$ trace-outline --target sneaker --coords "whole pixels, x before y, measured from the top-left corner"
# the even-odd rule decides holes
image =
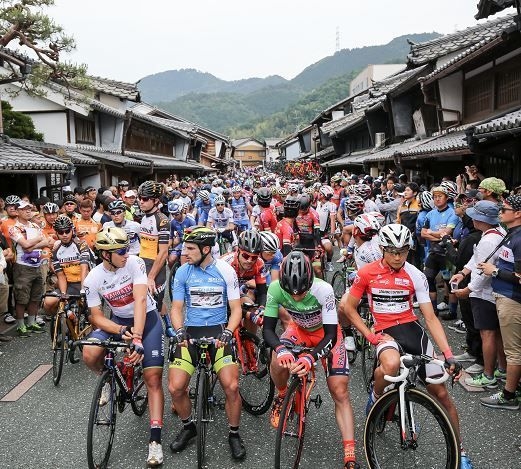
[[[475,374],[482,373],[484,369],[483,365],[476,363],[475,363],[464,370],[470,374]]]
[[[45,319],[42,316],[38,315],[37,315],[35,319],[36,323],[40,326],[44,326],[46,323]]]
[[[185,449],[188,444],[197,434],[196,426],[194,422],[191,422],[188,426],[183,426],[177,435],[174,441],[170,444],[170,448],[172,452],[176,453],[180,452]]]
[[[14,318],[12,315],[13,314],[7,313],[4,316],[4,322],[7,324],[11,324],[16,322],[15,316]]]
[[[463,361],[473,361],[477,358],[466,352],[465,352],[462,354],[454,356],[454,360],[462,362]],[[450,326],[449,327],[450,329]]]
[[[356,345],[355,340],[353,336],[346,336],[344,339],[344,343],[346,351],[351,352],[355,352],[356,350]]]
[[[24,312],[24,319],[27,319],[28,317],[28,313],[26,312]]]
[[[520,406],[519,402],[516,398],[512,399],[505,399],[502,391],[496,393],[489,397],[480,398],[481,404],[487,407],[493,408],[497,408],[511,410],[518,410]]]
[[[16,334],[17,332],[18,337],[24,338],[28,338],[29,336],[29,334],[26,326],[21,326],[16,329]]]
[[[469,377],[465,378],[465,384],[471,387],[489,389],[496,389],[498,386],[497,381],[495,377],[489,378],[485,376],[486,375],[482,373],[473,377]]]
[[[326,271],[329,272],[333,272],[334,269],[333,268],[332,262],[326,262],[325,267]]]
[[[162,445],[154,441],[149,443],[149,450],[147,460],[147,467],[155,467],[163,464],[163,458]]]
[[[437,304],[437,310],[440,311],[446,310],[450,307],[449,306],[446,302],[442,302],[439,304]]]
[[[462,334],[466,334],[466,328],[465,323],[461,320],[457,320],[452,324],[448,326],[448,328],[458,333]]]
[[[463,454],[463,452],[460,456],[460,469],[473,469],[473,466],[471,461],[467,454]]]
[[[457,319],[457,313],[453,313],[448,312],[448,313],[441,314],[440,313],[439,318],[446,321],[452,320],[450,321]]]
[[[497,380],[502,380],[502,381],[506,380],[507,374],[506,375],[506,370],[504,371],[497,369],[494,372],[494,378]]]
[[[272,406],[270,418],[270,420],[272,427],[277,428],[278,428],[282,404],[283,404],[284,396],[277,395],[274,399]]]
[[[37,334],[40,334],[45,332],[45,330],[39,325],[35,322],[34,324],[26,326],[27,331]]]
[[[111,392],[111,384],[107,382],[104,386],[102,390],[101,395],[99,399],[99,406],[102,407],[106,405],[109,401]]]
[[[228,439],[232,457],[235,460],[242,460],[246,457],[246,452],[244,444],[242,439],[238,433],[230,433]]]

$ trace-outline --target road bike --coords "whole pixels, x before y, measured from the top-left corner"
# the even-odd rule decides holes
[[[320,262],[320,274],[316,274],[318,278],[320,278],[327,282],[326,258],[326,254],[324,248],[320,245],[314,248],[300,247],[298,246],[294,248],[294,251],[302,251],[305,255],[309,257],[312,263],[316,262],[318,259]]]
[[[345,257],[347,258],[343,261],[341,270],[335,272],[332,278],[331,284],[333,288],[335,298],[338,302],[346,292],[347,287],[351,285],[352,282],[350,278],[351,274],[356,271],[356,267],[353,257]]]
[[[88,310],[85,295],[71,295],[52,292],[44,294],[42,298],[49,297],[59,298],[57,313],[52,317],[51,324],[51,345],[53,353],[53,383],[56,387],[60,382],[63,370],[64,362],[69,362],[72,364],[78,363],[80,359],[75,357],[74,349],[70,348],[70,343],[81,339],[85,337],[92,331],[92,327],[88,321]]]
[[[420,467],[454,469],[460,468],[460,454],[458,440],[448,416],[437,400],[432,397],[425,391],[416,387],[418,379],[418,367],[428,365],[436,365],[440,367],[441,378],[425,378],[427,383],[436,384],[445,382],[449,377],[443,361],[424,355],[405,355],[400,358],[400,376],[385,376],[385,380],[395,384],[393,389],[383,394],[372,406],[366,420],[364,435],[364,447],[369,468],[377,469]]]
[[[119,352],[126,349],[132,350],[128,343],[112,339],[100,340],[83,340],[73,342],[72,349],[79,346],[96,346],[105,348],[104,367],[96,385],[90,409],[87,434],[87,459],[89,469],[107,469],[114,438],[117,412],[123,412],[128,402],[136,416],[142,416],[146,410],[148,402],[148,392],[144,381],[142,365],[131,365]]]
[[[283,402],[277,431],[275,447],[275,469],[298,468],[302,456],[304,445],[304,439],[307,415],[312,402],[318,410],[322,403],[322,399],[319,393],[312,399],[311,394],[316,384],[315,365],[307,374],[301,377],[294,375],[291,376],[286,395]],[[302,354],[312,352],[312,348],[286,344],[284,345],[293,353],[296,359]]]
[[[219,248],[219,253],[221,256],[226,254],[232,252],[232,244],[224,235],[223,237],[223,232],[219,231],[217,231],[217,237],[216,241]]]

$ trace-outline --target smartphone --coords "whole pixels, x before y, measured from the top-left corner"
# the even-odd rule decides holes
[[[458,285],[460,285],[456,282],[451,282],[450,284],[451,292],[455,292],[454,291],[459,289]]]

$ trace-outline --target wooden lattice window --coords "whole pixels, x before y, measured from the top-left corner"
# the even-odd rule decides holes
[[[465,115],[468,119],[477,117],[485,113],[492,111],[493,107],[493,76],[485,76],[470,80],[465,85],[465,96],[464,111]]]
[[[521,101],[521,70],[511,69],[497,74],[496,82],[497,92],[496,90],[497,107],[498,109],[511,107],[517,104]]]

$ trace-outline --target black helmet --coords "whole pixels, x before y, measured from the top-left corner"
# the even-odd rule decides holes
[[[138,191],[138,196],[148,197],[153,198],[160,198],[164,192],[164,188],[163,184],[155,181],[150,180],[144,182],[139,186]]]
[[[195,227],[191,229],[189,228],[184,229],[183,242],[187,242],[196,244],[200,246],[214,246],[216,241],[216,232],[210,228],[202,227]]]
[[[293,294],[295,295],[303,293],[310,289],[314,278],[314,274],[310,259],[301,251],[291,251],[283,261],[281,266],[280,281],[280,287],[289,294]]]
[[[300,205],[299,209],[305,211],[309,209],[311,204],[311,199],[309,195],[310,194],[302,194],[300,197]]]
[[[300,202],[299,198],[292,196],[287,196],[285,200],[283,205],[284,207],[284,216],[289,217],[295,217],[298,215],[298,211],[300,207]]]
[[[259,254],[262,250],[262,239],[258,231],[254,230],[247,230],[242,232],[239,236],[238,245],[239,249],[251,253],[255,254]]]
[[[54,223],[53,225],[53,229],[63,231],[68,230],[73,228],[73,223],[71,219],[67,216],[63,215],[57,218]]]
[[[272,195],[269,189],[265,187],[261,187],[257,192],[257,201],[259,206],[264,207],[269,207],[272,199]]]

